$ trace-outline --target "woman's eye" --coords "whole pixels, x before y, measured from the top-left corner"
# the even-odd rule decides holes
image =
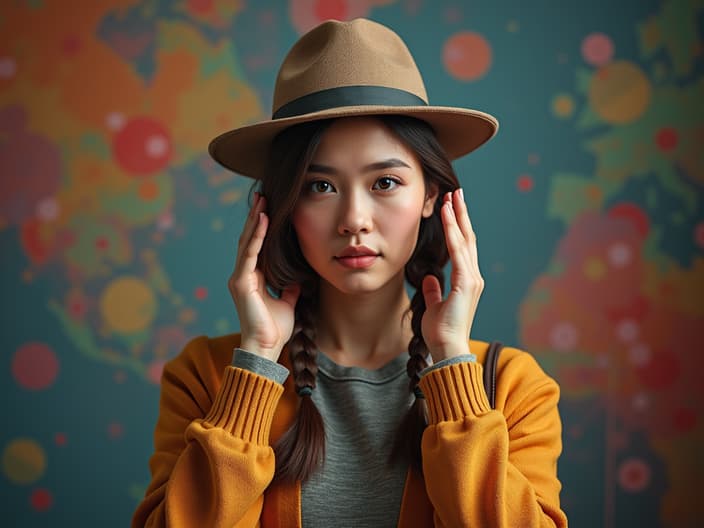
[[[393,178],[389,177],[382,177],[377,180],[374,186],[374,188],[379,190],[388,191],[393,189],[400,183]]]
[[[314,193],[328,193],[333,191],[333,186],[328,182],[320,180],[309,183],[309,190]]]

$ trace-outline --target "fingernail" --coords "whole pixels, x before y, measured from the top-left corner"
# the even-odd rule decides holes
[[[459,193],[462,200],[464,200],[464,197],[463,188],[460,187],[459,189]]]

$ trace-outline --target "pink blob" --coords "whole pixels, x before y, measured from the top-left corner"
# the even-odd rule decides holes
[[[492,50],[487,40],[481,35],[477,33],[464,31],[455,34],[447,40],[443,49],[443,62],[447,71],[454,77],[463,81],[470,81],[479,79],[487,73],[492,63]]]
[[[661,151],[666,152],[672,151],[677,146],[678,142],[678,135],[677,130],[671,127],[663,127],[657,131],[655,138],[655,142],[657,146]]]
[[[602,66],[610,62],[613,57],[614,51],[613,41],[606,35],[602,33],[592,33],[585,38],[582,43],[581,50],[584,60],[589,64],[596,67]]]
[[[197,300],[204,300],[208,295],[208,291],[207,287],[203,286],[198,286],[195,290],[194,294]]]
[[[321,22],[329,19],[340,20],[345,20],[348,10],[346,0],[317,0],[313,7],[315,15]]]
[[[57,432],[54,437],[54,441],[56,445],[61,447],[66,445],[67,443],[67,436],[66,434],[62,432]]]
[[[22,387],[29,390],[41,390],[46,389],[53,384],[58,374],[59,368],[59,363],[55,353],[49,346],[43,343],[35,342],[25,343],[15,353],[12,364],[12,374],[18,384]]]
[[[32,507],[35,511],[41,512],[46,511],[52,507],[53,503],[53,495],[47,490],[43,488],[36,488],[32,493],[30,497],[30,503]]]
[[[532,190],[534,186],[534,179],[529,175],[525,174],[518,177],[517,183],[517,187],[519,191],[524,192],[528,192]]]
[[[651,478],[651,469],[643,460],[636,458],[629,458],[622,463],[618,470],[618,482],[625,491],[633,493],[644,490],[650,482]]]
[[[108,429],[108,434],[112,439],[116,439],[124,435],[124,428],[122,424],[115,422],[109,424]]]
[[[163,371],[166,361],[160,359],[156,359],[151,362],[148,367],[147,372],[147,376],[150,381],[156,385],[160,384]]]

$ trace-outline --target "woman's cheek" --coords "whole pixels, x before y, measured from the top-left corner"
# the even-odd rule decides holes
[[[309,247],[311,241],[319,240],[321,235],[318,231],[325,223],[318,213],[314,212],[309,208],[302,208],[295,211],[292,217],[292,223],[300,244],[304,247]]]

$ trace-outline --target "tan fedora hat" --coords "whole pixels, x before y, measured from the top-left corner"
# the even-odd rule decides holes
[[[492,115],[471,109],[430,106],[422,78],[413,58],[402,39],[388,27],[366,19],[356,19],[349,22],[327,21],[309,31],[296,42],[283,61],[276,80],[271,119],[235,129],[217,136],[209,145],[209,153],[221,165],[245,176],[261,178],[271,142],[278,133],[294,124],[328,118],[381,114],[397,114],[420,118],[431,125],[450,159],[456,159],[476,149],[495,135],[498,129],[498,122]]]

